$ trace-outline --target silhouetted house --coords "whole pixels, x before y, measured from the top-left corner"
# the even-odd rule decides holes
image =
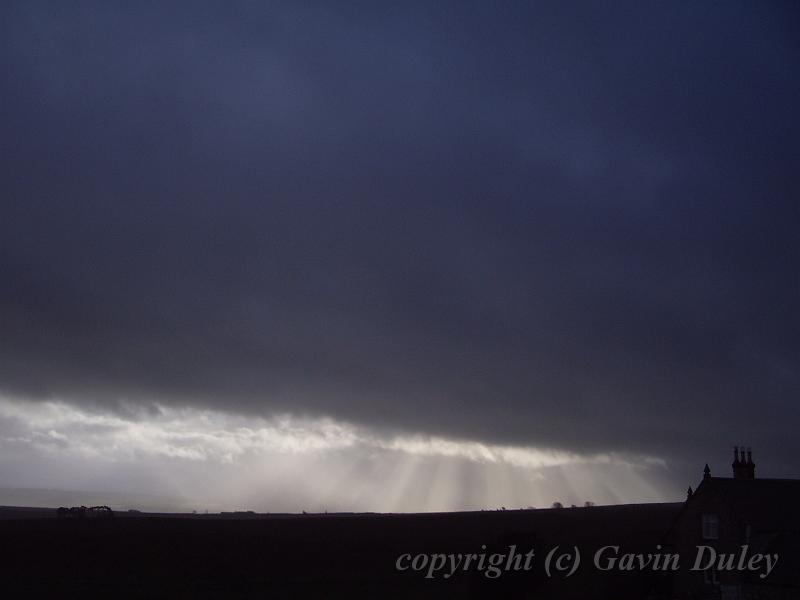
[[[666,544],[680,554],[683,568],[673,576],[673,598],[712,598],[724,600],[770,599],[775,598],[800,599],[800,480],[756,479],[751,449],[734,449],[733,478],[713,477],[707,464],[701,482],[694,493],[690,490],[686,501],[666,536]],[[757,559],[757,555],[778,556],[777,560],[768,576],[766,558]],[[696,566],[701,569],[710,563],[715,555],[714,566],[707,569],[692,571],[691,567]],[[701,561],[695,563],[701,551]]]

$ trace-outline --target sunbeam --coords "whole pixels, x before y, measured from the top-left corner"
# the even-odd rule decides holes
[[[534,447],[496,446],[479,442],[416,435],[379,433],[364,427],[325,418],[297,418],[286,414],[269,418],[246,418],[220,412],[160,407],[154,412],[110,413],[94,412],[62,402],[21,403],[5,398],[0,399],[0,446],[7,457],[24,452],[42,470],[28,469],[24,479],[14,473],[8,460],[0,460],[6,484],[28,485],[47,480],[50,487],[120,493],[142,487],[170,500],[170,504],[193,510],[248,508],[269,511],[434,511],[491,509],[549,505],[553,500],[614,502],[622,499],[658,499],[664,462],[654,457],[579,454]],[[614,474],[614,488],[603,488],[603,479]]]

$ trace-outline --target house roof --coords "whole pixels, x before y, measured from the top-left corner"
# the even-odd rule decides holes
[[[800,532],[800,480],[790,479],[739,479],[710,477],[703,480],[687,504],[717,500],[722,501],[731,513],[752,527],[754,532],[789,531]]]

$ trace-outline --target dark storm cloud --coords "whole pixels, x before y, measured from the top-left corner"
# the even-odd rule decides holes
[[[126,401],[203,405],[243,413],[293,412],[330,415],[363,423],[488,440],[581,449],[622,449],[670,455],[677,462],[742,441],[779,453],[800,450],[792,439],[798,416],[798,224],[798,12],[791,4],[633,5],[423,4],[207,3],[21,4],[2,8],[2,167],[0,387],[8,394],[33,399],[56,397],[111,406]]]

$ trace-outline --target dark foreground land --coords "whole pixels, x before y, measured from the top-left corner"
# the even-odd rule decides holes
[[[655,552],[655,545],[680,509],[681,503],[538,510],[396,515],[359,514],[355,515],[162,515],[119,513],[112,519],[58,519],[54,510],[0,508],[0,569],[6,597],[101,597],[238,598],[349,597],[415,598],[426,597],[621,598],[648,598],[664,586],[663,573],[598,573],[591,565],[591,553],[600,546],[618,544],[627,552]],[[395,565],[400,554],[505,552],[514,544],[518,553],[535,550],[531,571],[505,572],[493,580],[474,568],[444,580],[442,572],[426,580],[426,570],[397,572]],[[546,576],[543,565],[547,552],[556,545],[580,548],[584,564],[569,578]]]

